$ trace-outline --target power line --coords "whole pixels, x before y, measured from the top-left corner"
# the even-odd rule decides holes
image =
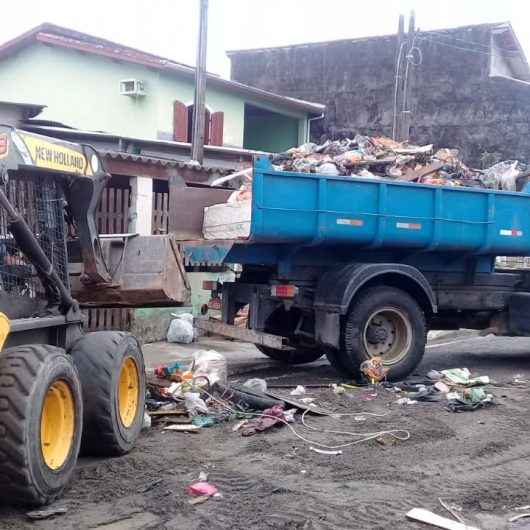
[[[437,31],[430,30],[424,33],[437,35],[446,38],[465,43],[470,45],[474,45],[479,46],[488,50],[490,49],[490,45],[475,41],[472,41]],[[503,48],[496,46],[496,50],[497,49],[506,53],[516,54],[520,54],[520,52],[516,50],[512,50],[505,48]]]
[[[417,37],[418,40],[426,41],[435,44],[446,47],[463,51],[490,56],[490,53],[475,49],[462,47],[447,43],[434,40],[427,37]]]

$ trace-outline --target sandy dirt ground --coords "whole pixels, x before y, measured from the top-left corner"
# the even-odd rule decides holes
[[[345,413],[368,411],[387,415],[358,422],[354,417],[307,417],[308,424],[318,431],[306,430],[299,424],[294,427],[307,438],[332,446],[353,440],[348,436],[321,432],[326,429],[360,433],[402,428],[410,432],[410,439],[383,446],[374,440],[344,448],[340,456],[317,454],[285,427],[246,438],[232,431],[233,422],[189,434],[163,431],[155,427],[142,436],[135,451],[124,457],[106,460],[81,458],[73,482],[57,506],[67,507],[68,513],[46,521],[29,522],[23,511],[0,507],[0,528],[69,529],[100,528],[108,530],[148,529],[418,529],[430,527],[408,521],[404,514],[413,507],[422,507],[450,517],[440,506],[438,498],[460,505],[466,522],[482,529],[529,528],[522,523],[507,523],[509,517],[520,513],[513,508],[530,504],[530,384],[513,385],[515,374],[530,379],[530,339],[470,338],[433,343],[416,373],[424,374],[429,370],[466,366],[476,373],[492,377],[497,384],[491,387],[497,403],[496,407],[458,414],[447,411],[442,403],[419,403],[407,406],[394,405],[395,395],[382,390],[374,401],[362,401],[360,389],[338,397],[327,387],[310,393],[321,406]],[[249,347],[243,352],[237,343],[220,346],[239,353],[231,358],[232,380],[243,381],[249,377],[264,377],[271,384],[316,384],[337,380],[334,373],[325,361],[294,368],[277,368]],[[185,489],[202,471],[206,472],[223,496],[193,507]],[[157,361],[156,347],[145,348],[148,364]],[[171,359],[171,347],[160,345],[158,357]]]

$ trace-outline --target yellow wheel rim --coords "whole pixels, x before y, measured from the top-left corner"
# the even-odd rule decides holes
[[[140,386],[138,370],[135,360],[131,357],[127,357],[124,361],[121,368],[120,375],[118,393],[118,406],[120,419],[124,427],[129,428],[133,423],[137,414]]]
[[[67,383],[63,380],[58,380],[51,384],[47,391],[42,410],[41,417],[41,448],[44,461],[48,467],[54,470],[60,468],[64,464],[68,457],[74,440],[75,420],[75,407],[73,395],[71,390]]]

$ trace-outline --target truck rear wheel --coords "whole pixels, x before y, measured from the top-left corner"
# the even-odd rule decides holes
[[[289,350],[281,350],[262,345],[256,345],[257,348],[264,354],[274,360],[288,364],[300,364],[309,363],[318,360],[323,354],[318,348],[301,348]]]
[[[378,356],[382,358],[384,366],[389,369],[387,377],[390,380],[399,380],[409,375],[420,362],[424,353],[427,329],[423,311],[414,299],[404,291],[392,287],[378,286],[366,290],[355,300],[347,316],[343,329],[343,347],[338,354],[340,362],[349,373],[357,377],[361,377],[360,366],[363,361]]]
[[[82,443],[82,451],[86,454],[106,456],[123,455],[132,449],[142,428],[145,402],[145,370],[143,356],[136,339],[129,334],[121,332],[102,331],[87,334],[74,343],[70,352],[80,375],[83,393],[84,411],[84,429]]]
[[[82,424],[82,406],[81,387],[77,372],[70,358],[64,350],[50,345],[27,345],[7,349],[0,353],[0,499],[9,503],[36,506],[50,503],[59,496],[68,482],[75,467],[81,442]]]

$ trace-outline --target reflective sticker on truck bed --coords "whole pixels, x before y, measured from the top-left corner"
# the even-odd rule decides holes
[[[502,236],[516,237],[520,237],[523,236],[523,232],[521,230],[513,229],[500,229],[499,234]]]
[[[396,227],[400,229],[419,230],[421,230],[422,226],[422,225],[418,223],[414,223],[396,222]]]
[[[363,226],[365,221],[358,219],[357,219],[337,218],[339,219],[336,220],[336,224],[341,225],[359,226]]]

